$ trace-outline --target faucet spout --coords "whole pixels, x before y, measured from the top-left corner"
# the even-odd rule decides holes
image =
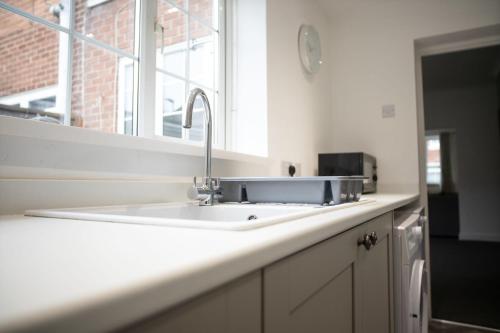
[[[187,100],[185,117],[183,127],[188,129],[192,127],[193,111],[196,99],[199,95],[203,103],[205,118],[205,143],[204,166],[204,173],[205,173],[202,185],[199,187],[196,182],[196,176],[194,179],[194,183],[192,188],[188,193],[189,198],[200,200],[200,205],[213,205],[214,201],[216,201],[216,193],[219,189],[219,184],[218,179],[212,179],[211,175],[212,171],[212,122],[211,111],[209,101],[207,96],[203,90],[199,88],[196,88],[191,91]]]
[[[196,88],[191,91],[186,104],[186,115],[184,121],[183,127],[189,130],[192,126],[193,111],[195,103],[197,97],[200,96],[203,103],[205,114],[205,124],[206,128],[205,133],[205,153],[204,160],[205,176],[207,179],[211,179],[211,171],[212,137],[212,122],[211,111],[209,101],[207,96],[203,90],[199,88]]]

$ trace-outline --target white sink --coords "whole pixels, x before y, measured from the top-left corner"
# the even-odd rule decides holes
[[[140,205],[112,206],[81,208],[27,210],[24,215],[43,217],[109,222],[138,224],[207,229],[236,230],[247,230],[287,221],[362,204],[371,200],[362,200],[362,201],[335,206],[299,205],[283,204],[279,205],[263,204],[219,204],[212,206],[199,206],[193,202],[183,203],[153,204]]]

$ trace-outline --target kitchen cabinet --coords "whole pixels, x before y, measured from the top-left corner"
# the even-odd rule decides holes
[[[208,293],[175,308],[133,325],[121,332],[134,333],[199,333],[230,333],[234,332],[243,333],[254,333],[261,332],[261,272],[257,271]]]
[[[304,250],[280,261],[264,269],[264,294],[263,298],[264,332],[269,333],[296,332],[376,332],[385,333],[393,331],[391,302],[392,298],[392,249],[391,245],[392,225],[392,212],[391,212]],[[369,249],[357,242],[370,235],[377,235],[376,245],[369,244]]]
[[[358,247],[357,257],[355,264],[355,280],[354,284],[356,311],[356,333],[377,333],[394,332],[393,308],[393,274],[392,245],[393,214],[391,212],[357,228],[357,233],[358,237],[375,232],[378,238],[375,246],[367,250],[363,245]]]
[[[156,316],[145,320],[128,328],[124,332],[173,332],[180,333],[213,332],[264,333],[323,332],[388,333],[394,331],[392,312],[392,226],[393,216],[390,212],[280,260],[264,268]]]

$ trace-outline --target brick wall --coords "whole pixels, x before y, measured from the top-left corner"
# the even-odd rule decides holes
[[[0,97],[57,84],[58,70],[58,61],[59,33],[2,10],[0,14],[0,86]],[[74,44],[73,62],[72,117],[76,121],[73,125],[110,132],[117,132],[118,80],[120,57],[107,51],[76,40]],[[87,0],[75,0],[75,26],[78,31],[114,47],[119,48],[133,54],[134,44],[134,22],[135,0],[110,0],[93,7],[87,7]],[[165,27],[164,46],[175,44],[186,40],[185,15],[180,11],[172,10],[163,0],[158,0],[158,20]],[[38,0],[22,1],[11,0],[6,2],[55,23],[60,20],[49,12],[49,4],[57,1]],[[211,23],[212,0],[190,0],[190,10],[198,17]],[[195,21],[190,21],[190,31],[192,38],[199,38],[209,34],[210,30]],[[183,6],[182,1],[177,1],[178,5]]]
[[[58,33],[53,30],[46,28],[3,10],[0,11],[0,96],[5,96],[57,84],[58,70]],[[58,19],[49,13],[47,4],[43,0],[27,1],[20,1],[10,0],[5,2],[18,7],[28,12],[58,24]]]

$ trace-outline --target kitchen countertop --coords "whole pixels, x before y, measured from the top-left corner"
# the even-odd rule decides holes
[[[21,330],[52,331],[107,331],[141,319],[230,281],[391,210],[401,207],[418,199],[418,194],[373,194],[363,196],[376,201],[361,205],[247,231],[229,231],[194,229],[29,217],[21,216],[0,216],[0,331]]]

